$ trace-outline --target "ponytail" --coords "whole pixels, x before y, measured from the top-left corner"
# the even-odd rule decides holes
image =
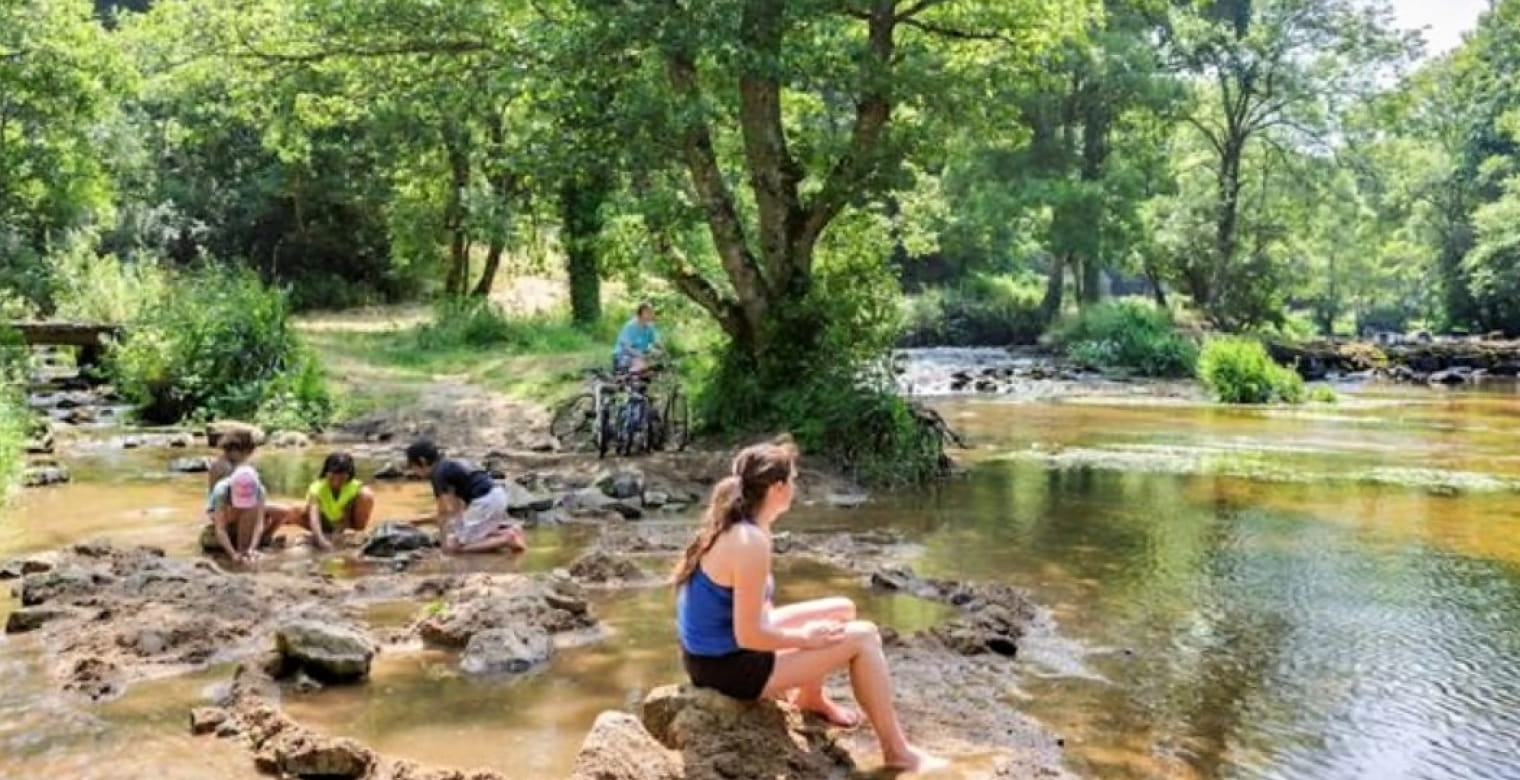
[[[790,479],[795,471],[796,449],[787,440],[747,447],[734,458],[730,474],[716,484],[696,538],[688,545],[673,571],[674,584],[680,586],[693,577],[699,568],[701,559],[710,551],[722,534],[735,525],[752,517],[760,508],[771,486]]]
[[[742,483],[738,476],[730,475],[722,479],[715,485],[698,535],[687,547],[674,570],[674,584],[679,585],[683,584],[695,574],[701,559],[712,547],[724,531],[743,520],[744,514]]]

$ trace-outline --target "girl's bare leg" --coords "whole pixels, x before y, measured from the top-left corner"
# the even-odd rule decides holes
[[[764,691],[765,696],[775,696],[818,679],[843,666],[848,666],[854,694],[870,721],[882,746],[885,763],[890,767],[911,771],[926,771],[941,767],[946,762],[909,745],[892,703],[892,683],[879,632],[874,624],[864,621],[853,621],[847,625],[844,640],[824,648],[778,651],[770,680]]]
[[[856,618],[856,606],[850,599],[843,597],[832,597],[791,604],[773,608],[770,613],[770,621],[778,627],[791,628],[800,628],[810,622],[825,620],[832,620],[846,623]],[[860,724],[860,714],[829,699],[824,690],[827,674],[798,687],[793,702],[802,710],[816,713],[832,724],[844,728],[852,728]]]
[[[370,488],[364,486],[348,511],[347,526],[352,529],[358,531],[366,530],[372,516],[375,504],[374,494]]]

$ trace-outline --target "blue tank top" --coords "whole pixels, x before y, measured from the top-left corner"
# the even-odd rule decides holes
[[[717,657],[740,651],[733,624],[733,589],[719,585],[706,575],[699,564],[690,579],[679,587],[677,595],[677,631],[682,648],[691,655],[705,657]],[[773,579],[767,576],[766,602],[770,603],[773,590]]]

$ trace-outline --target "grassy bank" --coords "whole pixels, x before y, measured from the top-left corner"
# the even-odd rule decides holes
[[[630,305],[613,304],[608,310],[616,312],[589,326],[571,325],[567,312],[552,308],[528,314],[510,314],[498,307],[473,309],[410,307],[306,315],[297,320],[297,327],[327,370],[340,404],[338,419],[351,419],[379,410],[413,405],[430,384],[444,379],[472,383],[514,399],[552,405],[574,394],[584,385],[587,369],[609,366],[611,349]],[[662,316],[657,325],[677,356],[702,352],[694,347],[715,337],[705,322],[678,312]],[[694,360],[682,358],[682,372],[695,368]]]

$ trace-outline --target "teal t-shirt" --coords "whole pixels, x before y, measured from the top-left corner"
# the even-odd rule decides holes
[[[627,357],[635,355],[643,355],[648,353],[657,340],[657,332],[652,324],[644,324],[634,317],[620,331],[613,353],[614,357]]]

